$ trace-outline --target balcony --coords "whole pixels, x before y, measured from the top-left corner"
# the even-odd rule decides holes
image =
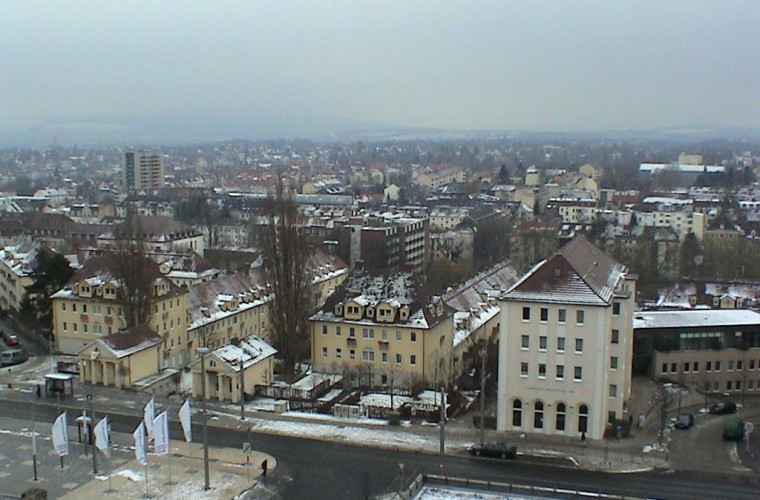
[[[348,337],[346,340],[347,346],[351,346],[355,347],[357,344],[356,338],[354,337]]]
[[[386,340],[378,340],[378,345],[381,351],[387,351],[389,347],[389,342]]]

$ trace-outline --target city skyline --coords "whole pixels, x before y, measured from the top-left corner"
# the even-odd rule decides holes
[[[324,135],[352,129],[422,128],[460,130],[589,131],[690,127],[757,128],[760,114],[760,42],[760,7],[753,4],[714,2],[649,2],[602,4],[591,2],[439,2],[325,3],[193,2],[171,3],[135,2],[3,2],[0,20],[0,63],[5,69],[0,77],[0,125],[3,143],[35,132],[48,139],[57,135],[88,140],[93,133],[135,137],[200,138],[267,138]]]

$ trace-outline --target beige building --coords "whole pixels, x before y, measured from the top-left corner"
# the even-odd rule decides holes
[[[364,270],[354,270],[311,319],[312,363],[316,372],[343,374],[344,378],[366,386],[410,386],[417,381],[437,384],[447,382],[452,376],[451,350],[453,335],[452,311],[438,295],[424,301],[417,294],[413,276],[408,273],[385,276],[372,276]]]
[[[134,224],[134,229],[138,227],[142,229],[141,237],[145,243],[146,251],[152,253],[181,253],[193,250],[203,257],[205,249],[205,239],[203,233],[196,229],[178,222],[171,218],[162,216],[148,216],[138,215]],[[112,230],[104,232],[97,237],[97,245],[104,249],[116,249],[117,245],[115,234],[119,228],[118,224]],[[129,229],[125,226],[121,226],[125,230]]]
[[[584,435],[590,439],[601,439],[610,423],[627,417],[626,403],[630,396],[633,337],[632,321],[634,308],[635,282],[624,266],[615,262],[580,235],[568,243],[555,254],[537,265],[501,297],[497,423],[497,430],[576,436]]]
[[[116,254],[90,258],[66,286],[52,295],[53,327],[57,350],[64,354],[75,354],[95,340],[112,335],[126,328],[119,291],[123,285],[116,271]],[[161,367],[180,367],[186,356],[186,300],[187,290],[176,286],[161,274],[156,263],[146,257],[145,264],[151,267],[154,277],[151,289],[151,314],[148,326],[162,338],[164,342]]]
[[[16,244],[4,247],[0,251],[0,309],[7,311],[19,311],[23,300],[26,296],[26,288],[33,283],[33,266],[38,254],[38,245],[33,242],[31,238],[24,238]]]
[[[246,396],[254,394],[256,385],[269,385],[273,380],[274,356],[277,351],[258,336],[250,336],[237,342],[226,345],[211,352],[205,356],[206,384],[206,399],[213,399],[236,402],[240,401],[241,390]],[[200,358],[189,364],[193,375],[193,384],[192,388],[194,397],[198,398],[202,397],[202,368]]]
[[[160,371],[163,365],[163,339],[147,326],[142,325],[123,332],[113,334],[92,341],[78,352],[81,380],[88,383],[125,388]]]

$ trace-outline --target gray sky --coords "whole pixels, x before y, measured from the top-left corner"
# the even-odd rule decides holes
[[[760,127],[760,1],[632,1],[386,1],[382,2],[282,1],[61,1],[0,0],[0,127],[27,126],[57,118],[84,120],[105,116],[191,113],[218,117],[253,115],[317,116],[413,127],[486,128],[535,130],[632,129],[686,125]]]

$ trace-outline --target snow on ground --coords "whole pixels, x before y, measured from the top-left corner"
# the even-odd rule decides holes
[[[332,389],[326,394],[318,399],[318,401],[323,402],[328,402],[337,397],[342,391],[341,389]]]
[[[331,422],[332,424],[351,423],[359,424],[369,426],[387,426],[388,424],[387,420],[373,419],[363,417],[356,419],[348,419],[336,417],[332,415],[316,413],[309,413],[294,411],[283,412],[282,415],[292,417],[308,420],[322,421]]]
[[[517,495],[513,493],[507,495],[502,493],[494,493],[473,491],[424,486],[413,499],[415,500],[451,500],[455,499],[474,500],[525,500],[536,499],[540,497]]]
[[[370,393],[361,397],[359,404],[362,407],[370,406],[374,407],[391,408],[391,397],[389,394],[377,393]],[[413,398],[406,396],[394,395],[393,400],[393,405],[394,409],[398,409],[405,404],[411,402]]]

